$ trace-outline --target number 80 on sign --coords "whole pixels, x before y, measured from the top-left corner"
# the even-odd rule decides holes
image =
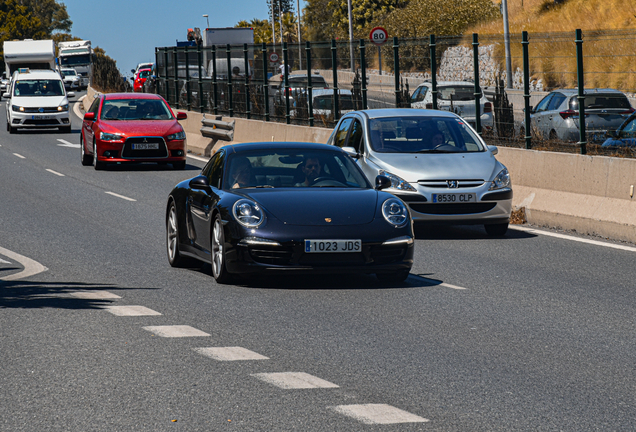
[[[387,42],[388,38],[388,34],[386,30],[384,28],[380,27],[376,27],[371,30],[370,35],[371,36],[369,36],[372,43],[379,46],[382,45]]]

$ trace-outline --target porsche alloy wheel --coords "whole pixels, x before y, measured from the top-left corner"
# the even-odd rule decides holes
[[[213,276],[218,283],[225,284],[231,280],[231,276],[227,271],[225,265],[225,244],[222,221],[219,215],[217,214],[213,224],[212,237],[211,241],[212,245],[211,257],[212,271]]]

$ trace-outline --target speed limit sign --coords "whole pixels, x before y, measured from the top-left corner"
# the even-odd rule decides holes
[[[388,34],[386,30],[384,28],[380,27],[376,27],[371,30],[370,34],[370,38],[371,42],[378,46],[382,45],[387,42],[388,38]]]
[[[269,56],[269,58],[270,62],[274,63],[278,62],[279,58],[279,55],[275,52],[271,52]]]

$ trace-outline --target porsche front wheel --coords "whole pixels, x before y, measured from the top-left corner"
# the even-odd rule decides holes
[[[211,243],[211,254],[212,274],[216,281],[221,284],[226,284],[230,282],[232,278],[230,274],[227,272],[225,262],[226,255],[225,254],[225,242],[222,222],[221,217],[217,214],[214,220],[213,225]]]

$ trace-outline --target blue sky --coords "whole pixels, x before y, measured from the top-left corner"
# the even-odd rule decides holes
[[[93,46],[102,47],[110,57],[117,61],[117,65],[122,73],[129,78],[133,74],[129,71],[141,62],[154,61],[154,47],[175,46],[176,40],[186,40],[187,29],[197,27],[204,29],[207,25],[206,19],[201,15],[208,14],[210,27],[232,27],[241,20],[268,19],[267,0],[237,0],[223,1],[183,0],[179,1],[157,0],[108,0],[102,1],[88,0],[57,0],[66,5],[67,11],[73,23],[71,33],[75,36],[92,41]],[[304,7],[302,0],[300,6]]]

